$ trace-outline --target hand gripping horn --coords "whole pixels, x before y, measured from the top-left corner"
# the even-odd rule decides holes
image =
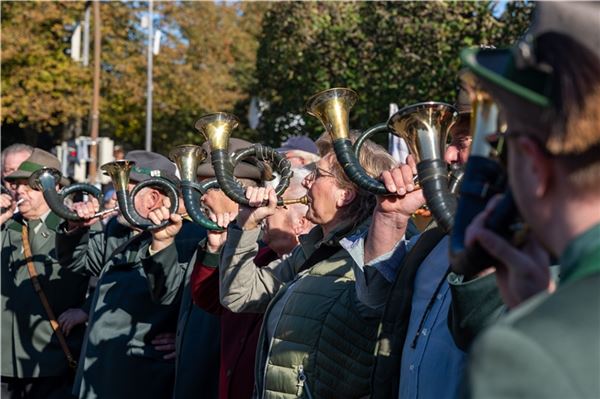
[[[139,215],[134,205],[133,200],[138,192],[143,188],[152,186],[161,189],[169,197],[171,204],[169,211],[172,214],[177,212],[179,204],[179,199],[177,191],[173,184],[164,178],[156,177],[150,178],[139,183],[129,192],[128,187],[130,170],[135,166],[135,162],[126,160],[119,160],[102,165],[101,169],[107,173],[111,178],[116,192],[119,209],[125,220],[134,227],[144,230],[149,230],[165,227],[170,221],[165,219],[161,224],[156,225],[150,220]]]
[[[206,193],[210,188],[219,188],[217,180],[213,178],[200,182],[196,182],[198,165],[205,160],[207,155],[205,150],[201,146],[187,144],[178,146],[171,150],[168,157],[176,164],[180,174],[181,182],[181,190],[185,206],[189,216],[194,222],[199,224],[209,230],[222,230],[222,228],[205,216],[200,205],[202,195]]]
[[[417,164],[418,180],[419,184],[423,190],[427,205],[438,224],[447,232],[451,230],[456,209],[456,198],[449,189],[448,166],[444,159],[444,155],[448,132],[459,116],[454,106],[440,102],[424,102],[406,106],[393,115],[388,119],[388,126],[395,134],[404,139]]]
[[[301,202],[304,200],[284,201],[281,196],[288,186],[291,175],[291,165],[285,157],[272,148],[259,144],[255,144],[245,149],[237,151],[230,156],[228,152],[228,143],[231,132],[238,124],[238,120],[235,116],[224,113],[213,113],[202,117],[195,123],[195,128],[205,136],[211,148],[211,161],[219,185],[225,194],[234,201],[243,205],[248,205],[250,201],[246,198],[244,188],[234,179],[234,172],[235,164],[243,159],[253,156],[261,162],[269,162],[280,175],[280,181],[275,190],[278,197],[278,205]]]
[[[73,184],[64,188],[57,193],[56,187],[62,176],[61,172],[54,168],[44,167],[33,172],[28,180],[29,186],[35,190],[41,191],[47,204],[54,213],[65,220],[76,221],[86,220],[64,205],[64,199],[68,196],[77,192],[81,192],[89,194],[96,198],[101,204],[103,195],[101,190],[93,185],[80,183]],[[101,210],[87,220],[100,216],[110,210]]]

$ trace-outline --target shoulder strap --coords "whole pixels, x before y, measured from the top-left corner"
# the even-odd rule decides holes
[[[437,227],[424,231],[413,247],[403,260],[396,278],[389,292],[381,324],[381,330],[378,340],[378,347],[372,381],[372,398],[383,398],[398,397],[398,389],[402,351],[407,332],[412,306],[412,300],[414,288],[414,280],[418,269],[427,256],[445,235],[441,228]]]
[[[66,340],[61,330],[58,322],[46,296],[38,279],[38,275],[32,260],[32,255],[29,242],[28,231],[28,227],[23,224],[22,231],[22,237],[24,254],[26,259],[28,271],[34,290],[38,294],[49,319],[50,324],[58,339],[60,345],[67,359],[69,366],[73,369],[77,369],[77,362],[74,358],[66,342]]]

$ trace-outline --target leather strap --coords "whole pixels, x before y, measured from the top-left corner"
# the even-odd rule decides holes
[[[75,369],[77,368],[77,362],[74,358],[68,346],[64,335],[61,330],[58,322],[46,296],[39,281],[37,271],[33,263],[31,250],[29,242],[28,230],[28,226],[23,225],[22,230],[22,239],[25,258],[27,263],[27,267],[31,282],[35,291],[39,296],[43,306],[47,314],[51,326],[58,339],[60,345],[67,359],[70,368]]]

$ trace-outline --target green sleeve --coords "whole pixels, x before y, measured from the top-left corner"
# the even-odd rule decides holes
[[[496,284],[496,274],[492,273],[463,283],[462,277],[450,272],[448,280],[452,295],[452,302],[448,317],[448,325],[456,345],[463,351],[467,351],[475,338],[484,328],[493,323],[505,312],[505,307]]]

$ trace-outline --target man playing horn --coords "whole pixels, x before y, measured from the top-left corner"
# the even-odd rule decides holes
[[[2,398],[69,398],[72,385],[71,370],[77,360],[84,332],[83,325],[64,330],[55,317],[68,309],[81,307],[84,303],[89,278],[59,267],[54,240],[61,219],[51,211],[42,193],[31,188],[28,184],[28,178],[35,171],[45,167],[60,168],[60,161],[51,154],[35,147],[27,159],[5,178],[16,198],[1,194],[1,207],[7,210],[0,216],[2,234],[1,277],[2,327],[2,368]],[[16,206],[18,202],[19,214],[14,214]]]
[[[80,398],[120,398],[131,397],[162,398],[171,397],[175,372],[175,365],[171,354],[173,348],[164,341],[173,342],[180,301],[180,288],[185,276],[185,268],[204,230],[187,221],[176,240],[174,256],[167,260],[161,259],[160,253],[153,256],[151,245],[152,234],[134,229],[121,216],[111,219],[103,230],[95,231],[89,228],[97,219],[89,219],[85,222],[70,221],[62,225],[56,238],[56,245],[59,261],[65,269],[88,276],[99,276],[90,309],[88,327],[73,392]],[[126,159],[137,163],[131,173],[130,191],[135,183],[159,176],[175,185],[179,184],[175,165],[162,155],[144,151],[128,152]],[[146,187],[139,192],[134,201],[138,213],[146,219],[151,211],[170,204],[168,197],[155,187]],[[93,198],[90,202],[74,204],[73,209],[84,219],[94,215],[98,208],[97,200]],[[164,279],[172,280],[173,284],[168,290],[157,289],[157,283]],[[181,220],[181,215],[173,215],[174,219]]]

